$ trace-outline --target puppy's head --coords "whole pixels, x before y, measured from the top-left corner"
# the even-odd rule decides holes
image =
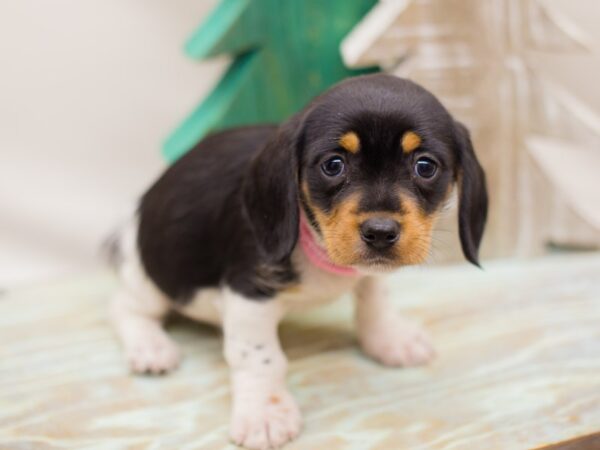
[[[254,161],[245,190],[246,207],[258,241],[270,260],[279,261],[290,255],[298,236],[299,209],[303,209],[334,263],[365,268],[389,268],[423,262],[429,253],[433,225],[454,184],[459,184],[459,219],[461,243],[465,258],[478,265],[478,251],[487,215],[487,196],[484,174],[476,158],[466,128],[454,120],[434,96],[413,82],[386,75],[372,75],[344,81],[316,99],[302,112],[283,125]]]

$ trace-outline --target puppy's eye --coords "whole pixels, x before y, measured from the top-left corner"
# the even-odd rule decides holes
[[[329,159],[322,163],[321,168],[324,174],[330,177],[338,176],[342,174],[345,168],[344,162],[342,158],[338,156]]]
[[[426,157],[420,157],[416,162],[414,168],[415,174],[420,177],[426,179],[430,179],[436,174],[437,170],[437,163],[431,159]]]

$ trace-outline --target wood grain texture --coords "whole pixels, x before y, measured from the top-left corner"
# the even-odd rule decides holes
[[[287,449],[447,449],[524,449],[542,447],[593,433],[600,429],[600,254],[580,256],[559,256],[531,262],[497,262],[480,271],[468,266],[407,270],[393,278],[399,308],[425,324],[436,341],[439,355],[433,366],[417,369],[386,369],[365,358],[355,345],[350,299],[288,319],[281,331],[284,347],[291,360],[289,382],[305,415],[305,432]],[[108,274],[100,275],[12,292],[0,298],[0,449],[226,449],[229,401],[228,372],[220,351],[219,332],[179,318],[171,322],[169,328],[186,353],[181,369],[168,377],[134,377],[127,374],[121,352],[106,319],[107,300],[116,283]]]

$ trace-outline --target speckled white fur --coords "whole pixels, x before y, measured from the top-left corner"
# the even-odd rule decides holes
[[[301,426],[301,416],[298,406],[286,386],[287,360],[280,346],[277,331],[278,325],[285,312],[284,304],[278,299],[265,302],[250,301],[226,288],[223,293],[221,304],[222,325],[224,338],[224,353],[231,370],[233,407],[230,434],[234,443],[250,448],[277,448],[292,439],[299,433]]]
[[[378,361],[387,365],[414,365],[428,362],[434,355],[428,339],[420,328],[396,314],[378,277],[364,274],[353,277],[343,277],[324,272],[308,262],[301,250],[295,249],[293,256],[294,262],[302,276],[302,283],[280,293],[276,298],[261,302],[247,299],[227,288],[199,290],[190,303],[176,310],[192,318],[221,326],[223,330],[225,358],[231,370],[231,383],[233,406],[230,434],[235,443],[251,449],[264,449],[277,448],[294,438],[301,429],[301,417],[299,408],[286,386],[287,360],[280,346],[277,330],[280,321],[288,312],[320,305],[334,300],[354,289],[356,293],[356,318],[359,340],[365,352]],[[119,272],[123,285],[111,303],[111,317],[133,371],[158,373],[171,371],[178,365],[180,357],[178,348],[162,328],[162,320],[174,306],[149,279],[142,268],[135,243],[137,224],[133,223],[124,231],[120,244],[121,261]]]

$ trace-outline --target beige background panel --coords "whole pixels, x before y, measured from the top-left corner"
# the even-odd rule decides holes
[[[165,166],[159,151],[163,141],[217,81],[228,61],[197,62],[186,57],[183,51],[184,41],[216,4],[216,0],[180,0],[172,2],[160,0],[54,0],[49,2],[34,0],[0,1],[0,286],[8,286],[80,272],[97,266],[97,251],[100,241],[133,209],[138,197]]]
[[[288,320],[282,327],[283,345],[291,360],[289,382],[303,409],[306,425],[303,435],[288,449],[486,449],[519,450],[597,431],[600,426],[600,254],[554,257],[528,263],[498,262],[488,264],[484,272],[465,266],[445,268],[407,270],[393,278],[398,307],[425,324],[432,333],[440,355],[431,367],[404,370],[384,368],[363,357],[356,346],[352,328],[352,313],[348,299]],[[106,300],[115,287],[114,280],[105,274],[92,277],[17,291],[0,298],[0,438],[0,448],[69,449],[222,449],[225,445],[229,403],[228,372],[221,355],[218,331],[178,318],[169,328],[184,349],[185,359],[179,371],[164,378],[134,377],[127,374],[120,350],[106,320]]]
[[[531,155],[527,141],[533,134],[548,139],[559,138],[585,150],[586,155],[578,159],[578,164],[600,170],[597,160],[600,147],[599,95],[595,86],[600,68],[600,55],[598,23],[600,4],[582,0],[380,0],[373,9],[344,40],[341,48],[347,64],[357,66],[379,62],[387,72],[413,79],[432,91],[455,116],[469,127],[478,156],[486,172],[490,202],[488,221],[481,252],[484,257],[532,256],[545,253],[549,243],[569,248],[575,246],[597,249],[600,241],[600,227],[588,218],[599,208],[589,202],[577,201],[575,208],[564,200],[574,191],[581,192],[589,189],[580,177],[558,177],[543,170],[555,162],[556,151],[551,158],[546,151]],[[442,255],[442,259],[458,259],[458,248],[455,241]],[[446,221],[442,226],[451,230],[454,225]],[[591,192],[600,191],[597,179]],[[567,155],[570,149],[566,147],[561,151]],[[533,164],[533,156],[541,164]]]

